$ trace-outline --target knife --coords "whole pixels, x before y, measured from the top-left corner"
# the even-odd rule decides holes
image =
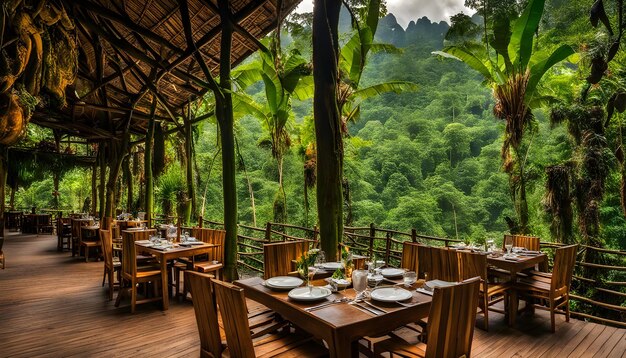
[[[366,304],[371,307],[372,307],[377,310],[384,313],[388,313],[389,312],[367,301],[363,300],[361,302]]]
[[[352,304],[356,306],[359,308],[367,311],[377,316],[381,314],[381,312],[370,308],[362,305],[358,303],[356,303]]]

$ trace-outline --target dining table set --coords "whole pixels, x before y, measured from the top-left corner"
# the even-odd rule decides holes
[[[412,280],[405,281],[407,270],[389,267],[366,270],[354,270],[348,284],[333,284],[333,278],[315,279],[306,284],[303,279],[293,276],[278,276],[264,280],[257,277],[235,281],[235,284],[243,288],[247,297],[272,309],[286,320],[297,323],[300,328],[326,342],[333,357],[345,357],[352,356],[358,352],[358,342],[361,337],[383,335],[407,324],[412,323],[428,316],[434,286],[451,283],[417,280],[414,274]],[[318,270],[326,273],[334,271],[343,264],[339,262],[331,262],[320,266]]]

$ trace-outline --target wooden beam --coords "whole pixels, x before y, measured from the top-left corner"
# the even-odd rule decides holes
[[[98,85],[92,89],[86,94],[81,97],[84,98],[92,94],[101,88],[101,87],[106,85],[113,81],[118,77],[123,78],[124,75],[130,71],[133,67],[137,65],[138,61],[136,61],[122,69],[104,78],[103,79],[102,83]]]
[[[118,23],[131,30],[157,43],[173,50],[178,54],[183,54],[182,50],[172,44],[166,39],[155,33],[143,27],[129,19],[107,8],[100,6],[93,2],[81,1],[74,1],[73,4],[82,8],[87,11],[92,12],[97,15]]]

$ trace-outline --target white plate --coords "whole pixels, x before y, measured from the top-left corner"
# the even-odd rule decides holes
[[[278,277],[273,277],[265,281],[265,283],[268,287],[282,289],[289,289],[297,287],[303,284],[303,280],[297,277],[287,276],[276,276]]]
[[[340,262],[327,262],[323,264],[320,266],[324,269],[329,270],[335,270],[341,268],[343,268],[343,264]]]
[[[371,292],[371,298],[378,301],[386,302],[390,302],[401,301],[406,300],[412,297],[412,293],[405,289],[397,287],[385,287],[383,288],[376,289]]]
[[[336,283],[338,289],[344,289],[348,287],[351,283],[351,282],[346,279],[339,279],[327,278],[324,280],[330,284],[332,280],[333,281]]]
[[[134,242],[137,244],[141,244],[139,245],[148,244],[152,243],[148,240],[138,240]]]
[[[381,275],[382,273],[383,277],[395,277],[402,276],[402,275],[405,271],[405,270],[397,268],[386,268],[381,270]]]
[[[433,280],[425,282],[425,285],[433,289],[437,287],[447,287],[452,286],[456,284],[455,282],[451,282],[440,280]]]
[[[331,295],[332,293],[328,288],[316,286],[309,290],[309,287],[300,287],[292,289],[288,294],[288,297],[294,300],[299,301],[314,301],[323,299]]]

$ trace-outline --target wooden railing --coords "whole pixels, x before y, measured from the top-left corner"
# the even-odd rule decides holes
[[[382,260],[391,265],[397,266],[400,264],[402,252],[402,243],[406,241],[418,242],[435,246],[449,246],[450,243],[455,243],[460,241],[447,238],[442,238],[419,234],[414,228],[409,232],[405,232],[375,227],[373,223],[368,227],[344,227],[344,244],[358,254]]]
[[[574,303],[570,309],[573,316],[622,327],[626,327],[626,269],[626,251],[601,248],[585,245],[581,245],[578,254],[573,276],[571,299]],[[541,247],[543,251],[547,252],[551,260],[553,256],[553,250],[564,245],[559,243],[542,242]]]

